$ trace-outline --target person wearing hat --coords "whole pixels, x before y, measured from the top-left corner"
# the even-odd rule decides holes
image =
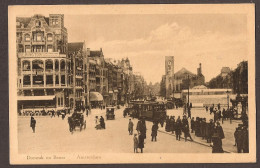
[[[192,117],[191,122],[191,133],[193,133],[195,129],[195,124],[194,117]]]
[[[210,119],[210,122],[208,124],[208,130],[207,143],[211,143],[212,142],[212,138],[214,131],[215,124],[214,123],[212,119]]]
[[[131,120],[130,118],[129,120],[128,127],[129,135],[132,135],[133,133],[133,127],[134,125],[132,121]]]
[[[138,153],[138,143],[139,145],[137,135],[135,132],[133,139],[134,145],[134,153]]]
[[[35,133],[36,121],[33,116],[32,118],[31,116],[30,126],[32,127],[33,133]]]
[[[176,136],[176,140],[179,140],[180,141],[181,132],[182,128],[182,125],[181,120],[179,115],[178,118],[176,121],[175,132]]]
[[[157,122],[153,122],[152,130],[151,137],[152,135],[152,140],[151,141],[155,140],[156,141],[157,141],[156,136],[157,138],[158,124]]]
[[[143,134],[140,133],[138,137],[138,148],[140,148],[141,152],[142,153],[143,153],[144,143],[144,139],[145,139]]]
[[[222,144],[221,139],[220,139],[218,134],[217,131],[218,130],[215,130],[212,136],[212,144],[211,142],[212,149],[212,153],[224,153],[222,146]]]

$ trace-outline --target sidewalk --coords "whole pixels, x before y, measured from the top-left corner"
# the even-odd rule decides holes
[[[224,132],[225,138],[222,140],[223,146],[224,151],[228,153],[237,153],[237,149],[236,146],[232,146],[235,144],[234,133],[237,126],[243,122],[240,120],[233,120],[231,125],[229,120],[225,120],[223,124],[220,122]],[[205,109],[195,109],[195,108],[191,110],[192,117],[196,118],[197,117],[201,117],[206,118],[206,119],[208,123],[209,119],[213,119],[213,113],[211,116],[210,113],[205,111]],[[182,119],[183,111],[183,109],[181,108],[179,109],[175,109],[169,110],[167,111],[167,115],[175,115],[175,119],[179,116],[181,116]],[[190,133],[195,143],[198,143],[202,145],[209,146],[210,148],[210,143],[207,143],[207,141],[202,139],[201,137],[196,137],[194,133]],[[160,127],[158,131],[175,136],[175,134],[173,134],[170,132],[166,132],[165,129],[165,124],[164,127]],[[189,125],[190,123],[190,118],[189,120]],[[183,138],[183,133],[182,136]]]

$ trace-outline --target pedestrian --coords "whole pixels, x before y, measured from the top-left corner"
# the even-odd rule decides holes
[[[138,153],[138,144],[139,146],[137,135],[135,132],[133,140],[134,142],[134,153]]]
[[[158,124],[157,122],[154,122],[152,128],[152,134],[151,132],[152,140],[151,141],[155,140],[156,141],[157,141],[156,137],[157,139]]]
[[[52,114],[51,118],[54,117],[55,117],[55,113],[53,109],[51,112]]]
[[[186,123],[181,123],[184,124],[183,129],[185,139],[185,143],[187,141],[187,137],[189,137],[192,142],[193,140],[190,134],[189,129],[189,125]]]
[[[194,117],[192,117],[191,122],[191,133],[193,133],[195,128],[195,124]]]
[[[221,139],[220,139],[216,130],[215,130],[212,137],[212,145],[211,143],[212,149],[212,153],[222,153],[225,151],[223,151]]]
[[[142,126],[140,131],[143,136],[144,139],[146,139],[146,129],[147,131],[146,126],[145,119],[142,119],[141,121],[142,125],[141,123]]]
[[[170,119],[168,115],[166,118],[166,123],[165,130],[166,132],[170,132]]]
[[[139,134],[140,132],[140,130],[142,126],[141,120],[139,119],[137,123],[136,129]]]
[[[171,128],[170,128],[172,132],[173,135],[175,131],[175,116],[172,116],[172,119],[170,120],[171,124],[170,123]]]
[[[89,110],[86,108],[86,116],[88,117]]]
[[[242,124],[239,124],[239,125],[235,133],[236,133],[236,138],[235,138],[237,149],[237,153],[242,153],[243,145],[243,135],[242,128]]]
[[[243,142],[243,153],[249,153],[249,142],[248,131],[248,127],[246,126],[244,126],[242,130]]]
[[[207,137],[207,143],[211,143],[212,141],[212,137],[214,133],[215,125],[212,119],[210,119],[210,122],[208,124],[208,137],[207,135],[208,139]]]
[[[202,139],[206,139],[206,118],[203,118],[201,124],[201,133]]]
[[[130,118],[129,120],[128,127],[129,135],[132,135],[133,133],[133,127],[134,125],[132,121],[131,120]]]
[[[216,128],[215,128],[218,135],[220,139],[221,143],[222,146],[222,139],[224,139],[225,138],[222,126],[221,127],[219,122],[217,122],[217,124]]]
[[[234,133],[235,142],[234,146],[237,146],[238,134],[238,129],[240,128],[237,127]]]
[[[100,124],[101,128],[105,129],[105,124],[103,116],[100,116]]]
[[[32,118],[31,116],[30,127],[32,127],[33,133],[35,133],[36,121],[33,116]]]
[[[139,134],[138,141],[138,148],[140,148],[141,152],[142,153],[143,153],[144,143],[144,139],[145,139],[143,135],[141,134]]]
[[[179,140],[180,141],[181,132],[182,126],[181,120],[179,115],[178,118],[176,121],[175,133],[176,135],[176,140]]]

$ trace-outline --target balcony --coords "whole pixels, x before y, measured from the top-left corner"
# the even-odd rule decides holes
[[[33,39],[32,44],[33,45],[45,45],[45,40],[38,41],[34,41]]]
[[[66,55],[64,54],[59,54],[59,52],[20,52],[22,53],[18,53],[18,57],[21,57],[19,58],[24,57],[59,57],[57,58],[64,57],[65,59]]]

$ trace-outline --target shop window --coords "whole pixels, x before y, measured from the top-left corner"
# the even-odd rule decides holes
[[[61,97],[61,106],[63,106],[63,97]]]
[[[58,98],[58,106],[60,106],[60,98]]]

